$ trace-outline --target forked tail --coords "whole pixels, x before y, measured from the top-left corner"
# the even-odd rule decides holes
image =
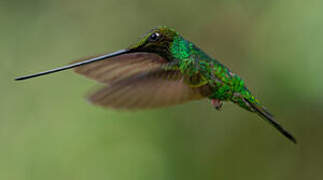
[[[263,106],[258,103],[253,102],[248,99],[250,98],[243,98],[250,107],[260,116],[264,119],[266,120],[282,134],[294,143],[296,144],[297,142],[295,138],[276,121],[273,117]]]

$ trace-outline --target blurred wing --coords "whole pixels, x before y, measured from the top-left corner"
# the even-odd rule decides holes
[[[99,61],[89,64],[77,67],[74,70],[75,72],[102,83],[106,84],[110,84],[115,83],[123,79],[126,79],[139,73],[149,72],[153,69],[160,68],[164,65],[168,63],[165,59],[155,54],[151,53],[129,53],[106,59],[106,60]],[[83,60],[78,60],[81,61]]]
[[[89,96],[89,101],[96,105],[112,108],[119,109],[137,109],[154,108],[168,106],[183,103],[191,100],[195,100],[203,98],[200,92],[200,89],[196,88],[192,88],[185,84],[183,77],[180,72],[176,71],[158,71],[157,71],[145,74],[140,74],[137,76],[132,77],[107,86],[107,87],[101,89],[93,94]]]

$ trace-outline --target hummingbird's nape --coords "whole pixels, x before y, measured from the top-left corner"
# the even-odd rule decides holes
[[[99,61],[108,59],[109,58],[124,54],[129,53],[129,50],[127,49],[124,49],[111,53],[99,56],[92,58],[79,62],[68,65],[61,67],[53,69],[46,71],[33,74],[19,77],[15,78],[16,81],[24,80],[28,79],[45,75],[61,71],[73,68],[84,65]]]

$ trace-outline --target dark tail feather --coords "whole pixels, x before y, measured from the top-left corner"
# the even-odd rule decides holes
[[[267,110],[263,108],[258,105],[251,102],[246,98],[243,99],[254,109],[256,113],[266,120],[282,134],[294,143],[296,144],[297,142],[295,138],[286,130],[276,121],[275,121],[273,117]]]

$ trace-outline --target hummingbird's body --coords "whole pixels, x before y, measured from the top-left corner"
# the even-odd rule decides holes
[[[195,46],[192,42],[186,40],[180,35],[177,32],[173,41],[170,45],[170,51],[171,55],[170,58],[173,58],[173,61],[178,59],[179,63],[178,68],[185,78],[186,83],[193,88],[203,87],[208,86],[208,88],[203,88],[206,92],[202,93],[210,99],[221,101],[231,101],[237,104],[245,109],[250,111],[254,111],[247,103],[244,99],[245,98],[251,102],[257,104],[259,103],[257,99],[253,97],[248,89],[244,85],[244,81],[237,75],[233,73],[225,66],[219,62],[215,59],[209,56],[199,48]]]
[[[189,101],[209,98],[216,109],[221,109],[223,101],[230,101],[249,111],[256,113],[269,122],[284,135],[295,143],[297,141],[274,120],[272,116],[249,91],[241,78],[215,59],[209,56],[191,42],[183,38],[179,33],[172,29],[165,26],[159,26],[146,33],[141,40],[127,48],[116,52],[79,61],[67,66],[27,76],[20,77],[15,80],[22,80],[72,68],[78,73],[102,83],[105,87],[89,96],[89,101],[100,106],[118,109],[137,109],[154,108],[179,104]]]

